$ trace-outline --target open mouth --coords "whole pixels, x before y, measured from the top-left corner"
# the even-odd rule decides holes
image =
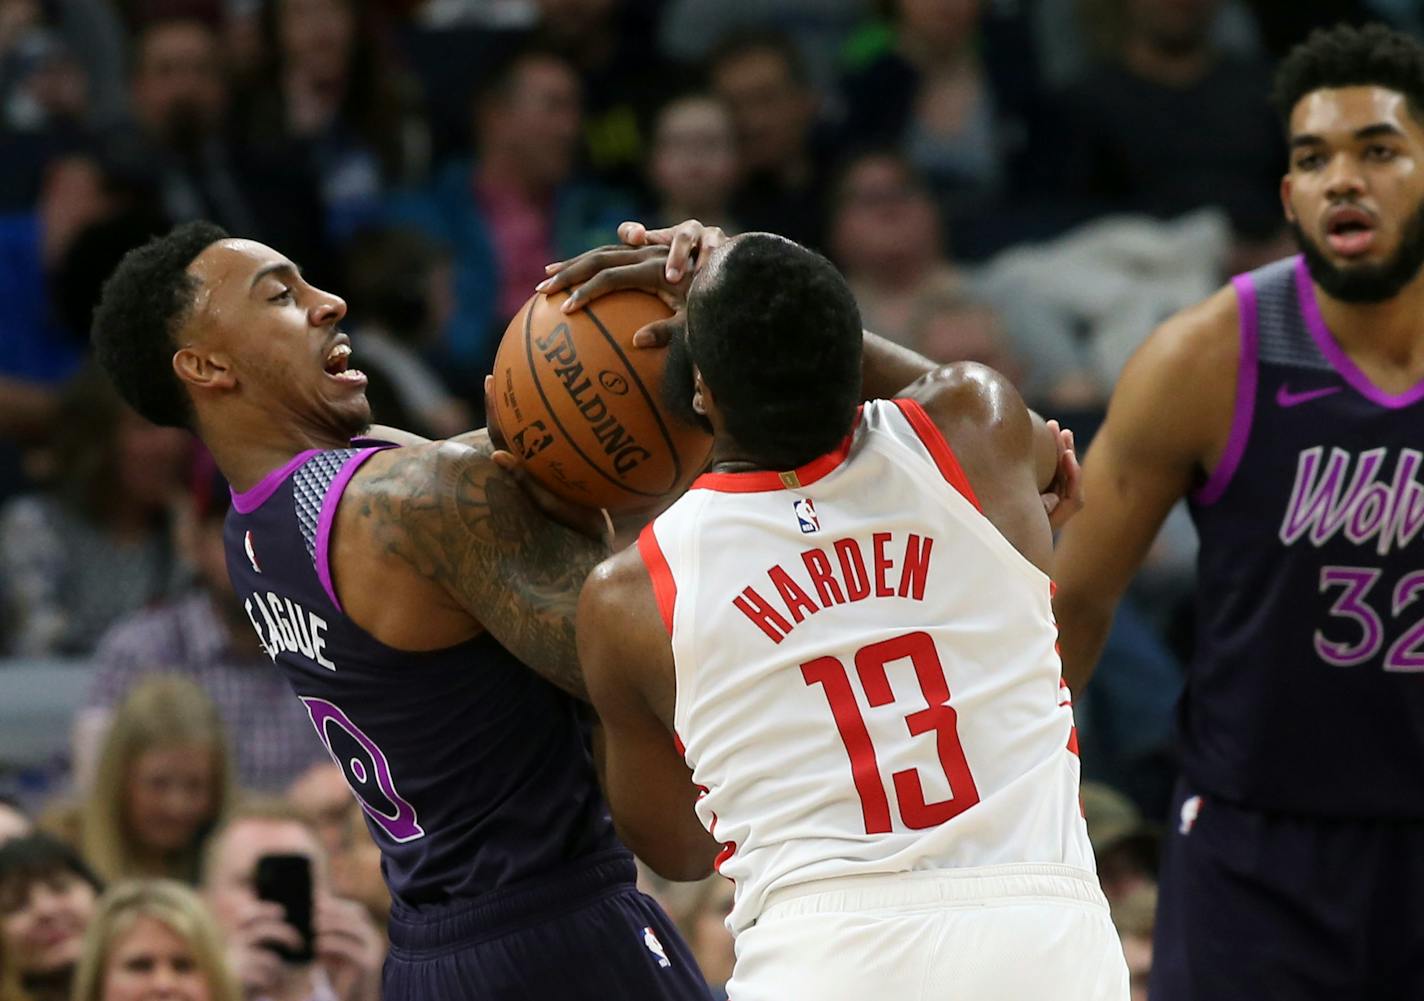
[[[353,385],[364,386],[367,381],[366,375],[358,369],[350,368],[351,346],[341,341],[331,348],[324,362],[324,370],[328,376],[341,382]]]
[[[1326,229],[1327,242],[1336,253],[1345,257],[1355,257],[1367,252],[1373,244],[1376,231],[1373,217],[1362,209],[1354,208],[1342,208],[1333,211],[1327,216]]]

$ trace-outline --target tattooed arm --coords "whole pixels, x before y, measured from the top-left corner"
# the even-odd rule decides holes
[[[373,457],[353,480],[341,505],[338,530],[368,541],[376,559],[409,570],[437,587],[439,596],[479,624],[532,670],[585,701],[587,692],[578,664],[574,622],[580,588],[591,569],[609,554],[608,547],[546,518],[507,474],[494,465],[487,440],[475,446],[453,441],[388,450]],[[441,609],[432,606],[429,615],[438,616]]]

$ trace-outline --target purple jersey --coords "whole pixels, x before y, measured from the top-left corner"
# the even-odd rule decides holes
[[[328,542],[338,502],[353,473],[382,446],[302,453],[235,498],[225,526],[227,562],[233,584],[269,656],[284,671],[319,735],[364,807],[369,828],[382,850],[384,876],[396,900],[410,906],[474,897],[618,847],[605,804],[599,795],[579,703],[523,666],[488,634],[451,648],[421,653],[398,651],[379,642],[346,617],[331,582]]]
[[[1394,397],[1372,385],[1326,328],[1303,258],[1290,258],[1234,279],[1240,305],[1241,364],[1231,438],[1216,471],[1190,499],[1200,538],[1197,645],[1179,715],[1185,773],[1201,789],[1261,809],[1309,815],[1424,818],[1424,461],[1424,383]]]

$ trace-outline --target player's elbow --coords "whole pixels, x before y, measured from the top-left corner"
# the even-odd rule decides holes
[[[656,859],[639,856],[653,871],[663,878],[675,882],[697,882],[711,875],[714,870],[715,853],[685,854],[667,853]]]
[[[623,839],[640,859],[658,875],[667,880],[678,882],[693,882],[701,880],[712,874],[718,847],[704,830],[698,837],[669,837],[644,839],[644,844],[620,830]]]

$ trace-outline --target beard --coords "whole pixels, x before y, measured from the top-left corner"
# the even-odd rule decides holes
[[[687,341],[687,331],[685,323],[672,336],[667,346],[661,389],[662,404],[674,419],[685,424],[698,427],[711,434],[713,429],[709,420],[693,408],[693,398],[695,390],[694,364]]]
[[[1420,204],[1405,226],[1399,247],[1390,258],[1380,263],[1339,266],[1333,263],[1296,221],[1289,224],[1303,254],[1311,277],[1330,296],[1342,302],[1362,304],[1383,302],[1394,297],[1417,276],[1424,263],[1424,203]]]

